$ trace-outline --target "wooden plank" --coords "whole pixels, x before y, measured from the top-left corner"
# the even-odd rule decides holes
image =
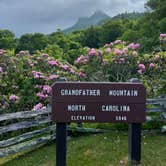
[[[30,149],[34,149],[42,145],[48,143],[46,142],[51,141],[55,139],[57,137],[54,135],[50,135],[42,137],[41,137],[37,139],[21,143],[10,147],[4,148],[0,150],[0,157],[4,157],[9,155],[18,153],[19,152],[25,151],[29,149],[30,151]]]
[[[24,134],[11,138],[7,140],[0,141],[0,148],[9,146],[20,143],[21,142],[31,138],[40,134],[46,133],[52,131],[56,129],[56,125],[53,125],[39,130],[31,131],[33,132],[28,132]]]
[[[152,99],[148,99],[146,100],[146,104],[155,104],[153,105],[157,104],[164,105],[166,104],[166,98],[156,98]]]
[[[166,132],[166,125],[164,126],[162,126],[161,132]]]
[[[159,119],[161,120],[159,121],[166,122],[166,112],[165,112],[161,114]]]
[[[15,119],[28,118],[37,117],[38,115],[49,114],[51,113],[51,110],[46,108],[46,107],[43,108],[39,110],[33,111],[25,111],[13,113],[1,114],[0,119],[0,121]]]
[[[166,119],[166,112],[165,112],[160,115],[160,116],[162,119]]]
[[[146,108],[146,112],[164,112],[166,110],[163,108]]]
[[[48,118],[44,118],[36,120],[32,120],[20,122],[12,124],[6,126],[0,127],[0,134],[3,134],[11,131],[15,131],[21,129],[30,128],[28,127],[33,127],[43,124],[51,122],[51,120],[49,116]]]
[[[149,122],[153,120],[151,116],[146,116],[146,122]]]

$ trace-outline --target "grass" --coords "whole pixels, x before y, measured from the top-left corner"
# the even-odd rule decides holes
[[[98,134],[79,136],[73,138],[68,141],[67,154],[67,165],[70,166],[128,166],[128,138],[127,133],[123,132],[109,132],[111,133]],[[162,134],[148,133],[144,133],[142,137],[142,162],[141,166],[166,166],[166,135]],[[48,145],[43,147],[42,147],[37,150],[31,152],[12,160],[2,166],[55,166],[55,145],[56,144],[52,143]]]

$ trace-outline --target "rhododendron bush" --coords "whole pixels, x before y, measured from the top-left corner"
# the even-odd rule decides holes
[[[60,77],[66,77],[70,81],[97,81],[101,82],[105,81],[116,82],[124,82],[128,81],[132,78],[139,78],[147,88],[147,93],[148,97],[152,97],[164,94],[166,94],[166,54],[164,45],[166,36],[164,33],[160,35],[161,46],[160,51],[149,54],[145,54],[143,55],[139,53],[140,44],[136,43],[129,43],[119,40],[109,43],[98,49],[92,48],[83,48],[79,51],[84,53],[76,58],[73,66],[66,61],[60,58],[56,59],[57,56],[51,56],[47,54],[39,53],[31,55],[26,51],[22,51],[18,54],[14,55],[4,50],[0,50],[0,109],[4,112],[9,112],[29,110],[37,110],[50,103],[51,85]]]
[[[70,63],[60,61],[55,59],[47,54],[41,54],[31,55],[26,51],[22,51],[16,55],[11,55],[4,50],[0,50],[0,97],[1,95],[0,102],[0,106],[1,110],[10,112],[28,110],[32,109],[35,110],[41,108],[50,102],[51,86],[59,77],[65,77],[69,80],[75,81],[79,78],[79,73],[76,68],[69,64]]]
[[[79,69],[82,73],[82,80],[89,81],[101,81],[120,82],[124,82],[128,81],[132,78],[137,78],[141,80],[146,87],[147,91],[148,97],[153,97],[162,94],[166,94],[166,56],[166,52],[162,51],[150,54],[140,55],[139,52],[140,44],[136,43],[131,43],[129,44],[125,42],[120,40],[116,40],[116,41],[111,43],[105,44],[105,46],[99,49],[90,48],[86,48],[84,55],[80,55],[75,61],[75,64]]]

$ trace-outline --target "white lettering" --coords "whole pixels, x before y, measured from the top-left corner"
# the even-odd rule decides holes
[[[100,96],[100,90],[98,89],[61,89],[60,93],[62,97],[63,96],[82,96],[80,95],[85,96]]]
[[[109,91],[108,95],[111,96],[138,96],[138,90],[109,90]]]
[[[86,105],[68,105],[67,108],[68,111],[86,111]]]
[[[96,117],[94,116],[86,116],[78,115],[76,116],[72,115],[71,118],[72,122],[73,121],[86,120],[95,121]]]
[[[114,118],[118,121],[127,121],[127,117],[125,116],[117,116]]]
[[[111,111],[114,112],[129,112],[130,110],[130,106],[128,105],[102,105],[101,108],[102,111],[111,112]]]

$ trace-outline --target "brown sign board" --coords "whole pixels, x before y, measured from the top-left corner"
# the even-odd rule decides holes
[[[146,97],[146,91],[144,87],[141,83],[109,83],[77,82],[74,83],[70,82],[58,82],[53,85],[52,98],[52,119],[56,122],[113,122],[136,123],[141,123],[145,121]]]

